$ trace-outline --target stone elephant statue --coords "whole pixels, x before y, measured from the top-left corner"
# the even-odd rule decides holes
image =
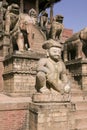
[[[74,34],[69,38],[65,41],[64,46],[64,61],[66,61],[74,59],[83,58],[87,57],[87,27],[85,27],[85,28]]]
[[[6,11],[5,17],[5,21],[4,24],[5,22],[4,27],[5,31],[4,29],[5,32],[5,35],[10,35],[10,31],[12,31],[17,22],[19,18],[19,11],[20,9],[18,5],[13,3],[14,4],[9,5]]]
[[[15,44],[16,45],[18,46],[18,50],[20,51],[24,51],[26,49],[30,49],[33,43],[34,36],[34,32],[32,32],[32,26],[36,24],[37,18],[38,17],[35,18],[35,13],[36,13],[34,9],[31,9],[29,13],[30,14],[21,13],[19,16],[18,22],[17,23],[13,30],[10,32],[12,36],[12,42],[14,46],[13,48],[14,48],[13,50],[15,50]],[[31,12],[34,16],[34,18],[32,15],[31,17]]]

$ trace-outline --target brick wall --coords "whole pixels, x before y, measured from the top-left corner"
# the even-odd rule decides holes
[[[0,111],[0,130],[26,130],[26,122],[27,118],[26,120],[27,115],[27,111],[25,110],[16,110],[12,111],[8,110],[10,111]]]
[[[73,30],[71,29],[64,28],[63,33],[63,38],[62,36],[63,41],[64,41],[73,35]]]
[[[2,96],[0,93],[0,130],[29,130],[29,109],[28,111],[29,107],[29,98],[14,98],[8,97],[2,94]]]

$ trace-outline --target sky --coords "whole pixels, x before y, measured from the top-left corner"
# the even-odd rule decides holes
[[[61,0],[61,2],[56,3],[54,6],[54,16],[58,14],[60,14],[64,16],[64,22],[63,20],[64,27],[69,29],[73,29],[73,32],[77,32],[86,27],[87,25],[87,0]]]

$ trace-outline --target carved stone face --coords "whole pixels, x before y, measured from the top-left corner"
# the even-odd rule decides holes
[[[53,60],[57,62],[57,60],[58,62],[61,56],[61,48],[56,47],[52,47],[48,50],[49,56],[52,60]]]
[[[29,12],[29,16],[33,17],[37,17],[37,14],[35,10],[33,9],[32,8]]]
[[[80,33],[80,37],[82,40],[87,41],[87,27],[83,29]]]

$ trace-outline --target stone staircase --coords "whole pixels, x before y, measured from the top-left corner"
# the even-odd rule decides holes
[[[75,121],[71,121],[75,123],[71,125],[74,125],[69,129],[72,130],[87,130],[87,95],[85,91],[84,93],[83,89],[82,91],[80,85],[78,85],[78,84],[74,79],[74,78],[70,76],[71,78],[72,85],[71,92],[71,101],[73,105],[74,103],[74,110],[75,111],[71,112],[72,117],[73,115],[73,120]]]

